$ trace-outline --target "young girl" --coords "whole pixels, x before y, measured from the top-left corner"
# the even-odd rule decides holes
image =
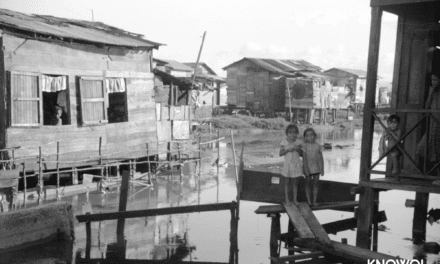
[[[307,201],[309,205],[315,206],[317,205],[318,187],[319,175],[324,176],[324,164],[322,150],[322,146],[316,142],[317,134],[313,128],[307,128],[304,132],[304,142],[305,140],[303,151],[304,166],[305,180],[305,188]],[[313,192],[313,201],[311,197]]]
[[[284,164],[282,172],[282,176],[286,177],[285,194],[286,203],[291,203],[289,196],[289,186],[292,186],[293,190],[293,203],[298,204],[297,198],[299,179],[304,176],[303,170],[303,166],[301,158],[302,154],[302,142],[297,139],[299,132],[298,126],[291,124],[286,127],[286,137],[281,143],[279,155],[284,157]]]

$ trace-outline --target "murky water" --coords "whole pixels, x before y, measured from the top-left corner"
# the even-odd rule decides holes
[[[127,242],[126,259],[166,259],[228,263],[230,253],[230,243],[229,239],[231,214],[227,211],[180,214],[130,219],[126,219],[125,236]],[[220,143],[220,161],[219,174],[217,178],[217,167],[211,164],[217,156],[217,148],[204,147],[203,157],[211,157],[202,164],[202,177],[197,176],[193,167],[186,165],[182,172],[182,178],[176,170],[171,177],[164,174],[157,177],[152,186],[131,185],[127,210],[137,210],[151,208],[161,208],[224,202],[230,202],[236,199],[235,175],[230,140],[228,139]],[[405,199],[414,199],[415,193],[400,191],[381,192],[379,210],[385,210],[388,220],[383,223],[388,229],[384,232],[380,232],[378,247],[380,252],[411,259],[416,255],[423,251],[408,240],[411,236],[413,209],[404,207]],[[322,134],[318,137],[322,143],[332,143],[334,149],[324,152],[326,179],[354,183],[358,181],[359,173],[361,138],[361,130],[347,129],[341,129]],[[240,205],[240,217],[238,233],[239,264],[269,263],[269,250],[270,218],[253,213],[261,203],[242,201]],[[86,257],[86,235],[85,224],[75,221],[75,233],[76,237],[74,245],[51,244],[29,250],[24,255],[21,251],[0,257],[0,263],[63,263],[76,262]],[[95,192],[62,198],[73,203],[75,216],[89,211],[93,213],[118,211],[119,193],[117,188],[104,193]],[[92,240],[90,254],[90,259],[102,259],[111,256],[113,245],[116,241],[116,221],[92,222]],[[249,152],[256,156],[270,160],[277,159],[278,150],[280,138],[270,134],[251,136],[247,135],[236,138],[236,150],[241,149],[238,143],[245,138],[246,144],[245,153]],[[352,217],[352,213],[327,210],[315,212],[320,223],[325,223]],[[440,224],[427,225],[427,241],[440,243]],[[355,244],[356,232],[348,230],[329,237],[337,242],[346,237],[349,244]],[[440,195],[430,194],[429,207],[440,208]],[[282,233],[287,232],[288,216],[282,215],[281,220]],[[380,135],[375,135],[373,159],[378,159],[377,146]],[[426,254],[427,264],[439,260],[439,255]],[[283,248],[280,255],[288,255]]]

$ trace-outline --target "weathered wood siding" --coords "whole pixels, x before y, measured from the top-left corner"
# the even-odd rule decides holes
[[[429,52],[430,47],[434,46],[434,36],[426,26],[429,21],[422,21],[418,19],[407,18],[399,17],[398,32],[396,51],[396,66],[393,83],[393,105],[399,109],[424,109],[430,83],[426,75],[431,71],[432,63],[432,52]],[[423,128],[419,127],[416,131],[411,133],[404,141],[404,147],[415,160],[417,145],[423,133]],[[401,115],[401,124],[403,131],[407,131],[417,123],[421,119],[421,114],[415,113],[410,113],[405,115]],[[415,170],[404,154],[403,166],[406,171]]]
[[[26,127],[22,128],[9,126],[1,136],[1,147],[22,146],[15,152],[16,157],[31,156],[38,156],[38,147],[42,145],[43,155],[56,153],[56,141],[60,142],[61,153],[69,153],[62,156],[61,160],[87,159],[98,155],[99,143],[99,138],[102,137],[102,154],[123,158],[134,158],[146,156],[146,142],[157,142],[156,115],[154,96],[154,86],[153,75],[150,69],[151,51],[112,47],[101,48],[89,45],[58,43],[51,43],[24,39],[4,34],[2,38],[4,48],[2,61],[5,65],[3,75],[7,71],[22,71],[46,74],[54,74],[67,75],[68,80],[70,125],[56,126]],[[125,78],[127,95],[128,122],[107,124],[92,126],[82,125],[81,118],[81,104],[79,86],[79,77],[118,77]],[[9,113],[1,108],[1,124],[7,124],[9,119]],[[1,93],[5,93],[9,84],[2,81]],[[156,144],[150,144],[150,156],[157,149]],[[55,167],[55,163],[46,163],[47,168]],[[132,151],[130,155],[125,151]]]
[[[282,83],[285,78],[276,78],[280,76],[267,71],[248,61],[243,61],[233,66],[232,66],[227,69],[227,77],[226,81],[228,86],[227,93],[227,104],[239,107],[245,107],[262,111],[284,111],[284,91],[285,85]]]

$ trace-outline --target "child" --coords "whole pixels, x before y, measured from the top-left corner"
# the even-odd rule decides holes
[[[382,156],[385,152],[389,150],[398,143],[389,133],[388,131],[385,131],[382,136],[379,143],[379,156]],[[395,138],[400,139],[401,133],[399,127],[400,121],[400,117],[394,114],[388,117],[387,122],[388,127],[391,132]],[[395,174],[400,172],[400,164],[399,159],[401,155],[400,150],[396,147],[389,153],[389,157],[391,157],[391,174]]]
[[[297,204],[298,203],[297,199],[298,187],[300,177],[303,177],[303,166],[301,158],[302,154],[302,142],[297,139],[299,132],[298,126],[291,124],[286,127],[286,137],[281,143],[279,154],[280,156],[284,156],[284,164],[283,169],[281,174],[286,177],[285,194],[286,203],[291,203],[289,196],[289,186],[292,186],[293,190],[293,203]]]
[[[316,142],[317,134],[313,128],[307,128],[304,132],[304,142],[305,140],[303,151],[304,166],[305,180],[305,188],[307,201],[309,205],[313,206],[317,205],[318,187],[319,175],[324,176],[324,163],[322,151],[322,146]],[[313,200],[312,197],[312,193],[313,195]]]

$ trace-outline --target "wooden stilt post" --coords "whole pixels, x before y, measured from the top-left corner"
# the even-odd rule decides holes
[[[365,104],[363,125],[361,153],[360,181],[370,181],[370,170],[372,154],[373,137],[374,119],[372,114],[372,110],[375,106],[375,100],[377,77],[379,50],[381,29],[382,9],[378,5],[371,8],[371,23],[367,71],[366,86]],[[360,194],[360,201],[357,222],[357,231],[356,246],[363,248],[370,249],[371,245],[371,226],[373,217],[374,189],[363,187],[364,192]]]
[[[86,223],[86,259],[90,259],[91,247],[91,240],[92,236],[91,231],[91,223],[92,222],[88,221]],[[90,212],[86,212],[86,216],[88,214],[90,214]]]
[[[57,177],[57,184],[56,195],[58,201],[61,197],[60,196],[59,190],[60,186],[60,182],[59,165],[59,155],[60,150],[59,141],[57,141],[57,158],[56,162],[57,161],[56,165]]]
[[[99,137],[99,165],[102,166],[102,137]],[[104,180],[104,174],[104,170],[102,167],[100,170],[101,181]],[[105,176],[106,177],[105,180],[107,180],[107,176]]]
[[[424,193],[416,192],[415,198],[415,202],[413,220],[413,231],[412,229],[413,243],[415,244],[419,244],[426,240],[426,217],[428,209],[429,193]]]
[[[26,205],[27,195],[27,184],[26,173],[25,162],[23,162],[23,167],[22,171],[23,177],[23,182],[24,186],[23,193],[24,197],[23,197],[24,199],[23,200],[25,205]]]
[[[360,197],[359,208],[357,212],[357,229],[356,246],[367,249],[371,249],[371,243],[372,223],[374,210],[374,189],[370,188],[364,187],[364,191],[360,193]]]
[[[373,226],[373,241],[372,250],[377,252],[378,248],[378,237],[379,233],[378,226],[378,216],[379,198],[379,191],[375,191],[374,194],[373,216],[373,221],[374,219]]]
[[[119,212],[124,212],[126,211],[128,198],[129,188],[130,172],[128,171],[123,171],[122,175],[121,188],[119,204]],[[124,234],[125,222],[125,218],[120,218],[117,222],[117,242],[118,248],[123,249],[125,249],[125,241]],[[125,252],[123,255],[125,256]]]
[[[147,158],[148,174],[148,180],[150,184],[151,182],[151,166],[149,154],[149,145],[150,144],[146,143],[146,148]]]
[[[199,155],[198,154],[199,161],[198,166],[199,164],[199,174],[201,174],[202,163],[201,160],[201,136],[200,136],[198,141],[198,145]]]
[[[219,176],[219,172],[220,156],[220,132],[221,131],[217,130],[217,144],[216,142],[217,146],[217,180]]]
[[[292,248],[294,247],[294,243],[295,231],[293,224],[289,218],[288,220],[288,233],[286,241],[287,247]],[[294,255],[295,253],[296,252],[292,250],[288,250],[288,255]]]
[[[271,224],[270,243],[270,257],[274,257],[275,258],[279,257],[279,253],[278,240],[281,233],[280,222],[280,214],[278,213],[270,216],[271,218]],[[271,261],[272,264],[276,264],[276,262],[272,260]]]

